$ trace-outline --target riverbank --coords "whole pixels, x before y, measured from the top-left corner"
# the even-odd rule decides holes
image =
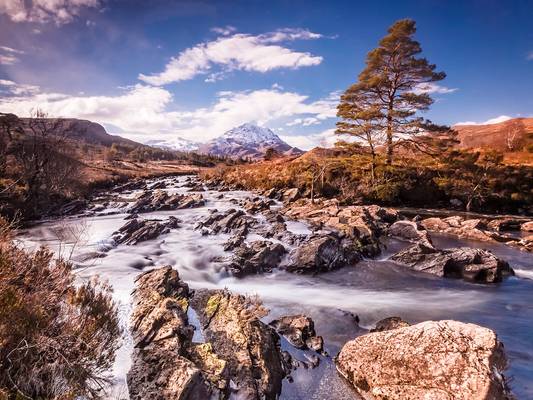
[[[29,249],[45,243],[55,251],[71,255],[79,278],[83,281],[97,274],[109,280],[114,289],[114,296],[120,303],[121,319],[126,327],[131,310],[130,294],[134,287],[134,279],[142,272],[158,266],[169,265],[178,270],[181,278],[193,289],[228,289],[235,293],[257,295],[270,310],[266,323],[285,315],[304,314],[313,318],[316,332],[324,338],[324,351],[331,355],[337,354],[345,343],[365,333],[384,317],[398,316],[412,324],[428,320],[452,319],[479,324],[493,329],[505,344],[511,366],[506,375],[513,377],[512,388],[519,397],[527,397],[533,393],[528,377],[532,371],[530,360],[533,356],[529,335],[533,318],[528,307],[533,281],[524,278],[532,269],[532,254],[498,243],[468,242],[446,235],[430,235],[436,249],[466,246],[491,249],[494,255],[508,262],[513,269],[526,272],[502,279],[501,283],[480,285],[459,279],[447,279],[414,270],[400,263],[392,261],[390,257],[413,245],[407,240],[380,234],[379,254],[360,254],[359,261],[320,264],[331,266],[314,274],[296,274],[271,263],[269,273],[263,259],[261,271],[236,276],[233,266],[236,256],[245,261],[236,264],[253,266],[255,253],[236,252],[242,245],[254,249],[254,242],[282,243],[288,253],[280,258],[280,265],[296,253],[292,252],[313,240],[313,235],[330,235],[307,220],[288,216],[282,202],[244,191],[209,188],[188,177],[171,177],[147,181],[145,189],[127,189],[96,198],[82,216],[73,216],[47,222],[21,232],[19,237]],[[321,363],[314,369],[298,369],[292,373],[293,382],[283,381],[281,399],[333,398],[338,399],[354,399],[357,394],[337,373],[332,359],[318,354]],[[131,210],[143,192],[155,193],[159,189],[169,196],[179,195],[179,205],[188,196],[202,196],[205,203],[194,208],[164,209],[159,205],[171,203],[164,201],[142,203],[160,207],[137,214],[138,222],[150,220],[165,224],[172,216],[179,220],[177,226],[161,232],[159,236],[131,245],[116,245],[113,236],[133,217]],[[131,364],[132,340],[126,336],[113,370],[115,379],[114,394],[124,390],[125,378]],[[232,239],[239,239],[233,229],[240,230],[245,222],[229,227],[220,222],[234,213],[231,209],[243,212],[233,220],[247,221],[248,232],[241,243],[231,250],[224,250]],[[281,348],[288,351],[293,347],[282,337]],[[281,227],[278,215],[282,216],[285,229]],[[327,239],[328,243],[335,245],[335,239]],[[356,314],[360,323],[353,322]],[[296,356],[305,359],[302,352]]]

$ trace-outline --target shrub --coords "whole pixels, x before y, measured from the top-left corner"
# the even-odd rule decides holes
[[[101,390],[108,382],[107,372],[112,365],[121,334],[116,305],[112,299],[110,287],[104,283],[94,280],[75,286],[70,263],[60,259],[55,260],[49,250],[42,248],[33,253],[28,253],[14,244],[10,239],[7,224],[0,219],[0,320],[0,398],[24,399],[28,398],[51,399],[98,398],[102,395]]]

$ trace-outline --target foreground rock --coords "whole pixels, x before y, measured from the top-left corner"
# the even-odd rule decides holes
[[[121,244],[134,245],[143,241],[154,239],[163,234],[169,233],[171,229],[175,229],[179,227],[179,221],[177,218],[170,216],[166,221],[154,220],[147,220],[136,218],[131,219],[114,233],[112,237],[116,244]]]
[[[187,313],[189,293],[188,286],[181,281],[177,272],[170,267],[164,267],[140,275],[136,280],[137,287],[134,293],[133,311],[131,319],[131,331],[134,342],[134,349],[132,357],[133,364],[127,376],[130,400],[169,400],[188,399],[199,400],[220,397],[220,389],[226,388],[226,380],[224,376],[225,363],[205,347],[203,353],[196,351],[192,343],[193,328],[188,322]],[[190,353],[202,354],[201,362],[193,362]]]
[[[411,399],[452,400],[499,400],[510,399],[502,373],[507,363],[502,344],[492,330],[472,324],[467,324],[455,321],[428,321],[416,325],[363,335],[345,345],[336,359],[337,369],[356,389],[364,399],[400,400]]]
[[[269,325],[273,327],[277,332],[285,337],[290,344],[299,349],[310,349],[319,352],[323,352],[323,338],[316,334],[313,320],[305,315],[293,315],[291,316],[284,316],[278,319],[272,321]]]
[[[486,250],[474,248],[457,248],[442,250],[438,250],[432,247],[421,244],[416,244],[392,256],[391,259],[395,261],[403,264],[417,271],[428,273],[442,277],[455,278],[461,278],[465,280],[480,283],[491,283],[500,282],[504,276],[515,274],[507,262],[498,258],[490,252]]]
[[[286,368],[280,348],[279,337],[275,331],[260,320],[267,312],[258,303],[240,295],[233,294],[223,290],[199,290],[194,295],[192,304],[198,315],[205,336],[218,356],[226,360],[228,373],[234,385],[233,389],[235,398],[242,399],[277,399],[281,391],[282,381],[286,374]]]
[[[138,197],[133,205],[127,210],[131,213],[143,213],[157,211],[173,210],[191,208],[200,207],[205,205],[205,201],[201,194],[192,194],[188,195],[178,194],[169,194],[166,192],[161,190],[157,190],[154,192],[148,191],[144,192]]]

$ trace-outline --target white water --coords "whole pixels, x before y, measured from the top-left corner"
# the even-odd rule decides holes
[[[477,323],[494,328],[503,340],[511,360],[510,374],[514,376],[513,388],[518,395],[533,396],[533,386],[527,376],[533,376],[533,338],[530,333],[533,329],[533,256],[499,245],[493,245],[491,249],[510,261],[517,269],[517,276],[499,285],[485,286],[438,278],[406,270],[386,260],[390,252],[405,245],[399,242],[389,242],[389,253],[384,253],[379,260],[361,262],[357,266],[314,277],[295,275],[279,271],[268,274],[237,279],[226,272],[220,259],[231,255],[221,248],[230,235],[203,236],[193,227],[214,208],[221,210],[238,207],[228,200],[248,197],[248,192],[223,192],[223,199],[217,199],[218,192],[204,192],[207,206],[194,209],[142,214],[144,218],[165,218],[172,215],[182,220],[181,227],[159,238],[132,246],[121,245],[113,248],[110,235],[125,223],[126,214],[107,215],[65,219],[41,224],[21,233],[20,238],[29,249],[43,244],[64,256],[70,256],[76,265],[79,279],[87,279],[96,274],[110,281],[114,289],[114,297],[120,305],[121,320],[126,324],[130,311],[130,296],[136,276],[142,271],[157,266],[172,265],[192,288],[224,288],[246,294],[257,294],[272,311],[267,320],[286,313],[304,312],[313,318],[319,334],[324,336],[327,351],[333,356],[346,341],[361,333],[344,311],[359,314],[362,326],[370,327],[381,318],[397,315],[411,322],[433,319],[455,319]],[[336,373],[331,360],[323,359],[320,367],[312,371],[298,371],[294,373],[295,383],[284,382],[282,399],[336,399],[355,398],[354,393]],[[126,334],[112,372],[114,381],[109,398],[127,398],[125,378],[130,365],[131,340]],[[310,234],[309,226],[301,221],[287,221],[287,229],[298,234]],[[481,244],[440,237],[435,240],[442,247],[462,245],[479,246]],[[169,184],[169,192],[186,192],[186,188],[180,187],[186,177],[165,179]],[[104,258],[91,258],[94,253],[106,250]],[[246,241],[262,239],[259,235],[251,234]],[[137,191],[121,198],[133,199]],[[202,340],[198,332],[194,339]],[[262,223],[266,223],[264,218],[258,217]],[[105,208],[101,214],[111,211]]]

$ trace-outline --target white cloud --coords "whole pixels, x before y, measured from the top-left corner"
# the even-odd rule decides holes
[[[39,87],[37,86],[25,84],[18,84],[12,81],[0,79],[0,93],[4,92],[11,95],[20,96],[37,94],[39,91]]]
[[[213,32],[223,36],[229,35],[237,30],[235,27],[228,25],[224,27],[214,27],[210,30]]]
[[[85,8],[98,8],[101,4],[101,0],[0,0],[0,14],[6,14],[13,22],[30,22],[41,23],[54,22],[58,25],[69,23]]]
[[[280,138],[292,146],[297,147],[303,150],[309,150],[316,147],[333,147],[334,145],[340,138],[338,135],[335,135],[335,129],[331,128],[319,133],[306,135],[298,135],[294,136],[284,135],[280,135]]]
[[[198,75],[209,73],[215,65],[223,69],[213,73],[206,80],[213,81],[222,77],[225,72],[236,70],[251,71],[264,73],[276,69],[283,68],[296,69],[307,66],[319,65],[323,58],[306,52],[297,52],[274,43],[286,41],[314,39],[322,36],[304,29],[285,29],[260,35],[238,34],[220,37],[213,41],[199,44],[185,50],[170,60],[163,72],[151,75],[140,74],[139,79],[149,84],[158,86],[191,79]]]
[[[19,61],[18,55],[23,54],[24,54],[24,52],[10,47],[4,46],[0,46],[0,64],[6,65],[10,65],[14,64]]]
[[[0,110],[4,112],[12,112],[22,116],[28,115],[31,110],[38,107],[52,116],[82,118],[118,127],[134,140],[161,139],[170,136],[178,136],[197,141],[206,141],[221,134],[227,130],[246,122],[252,121],[262,125],[275,125],[288,118],[316,118],[322,121],[335,116],[334,94],[317,101],[310,101],[309,97],[298,93],[271,89],[234,92],[228,91],[219,93],[212,105],[192,110],[175,110],[171,93],[162,88],[139,84],[132,87],[122,89],[122,93],[115,96],[71,96],[59,93],[41,93],[34,87],[19,85],[11,81],[4,81],[3,86],[12,95],[0,99]]]
[[[487,120],[483,122],[469,121],[459,122],[454,125],[482,125],[495,124],[499,123],[504,122],[513,118],[513,117],[505,115],[500,115],[500,116],[493,118]]]
[[[413,91],[416,94],[420,94],[424,93],[431,94],[437,93],[438,94],[447,94],[452,93],[458,90],[457,88],[450,88],[436,84],[437,83],[425,83],[417,85]]]

